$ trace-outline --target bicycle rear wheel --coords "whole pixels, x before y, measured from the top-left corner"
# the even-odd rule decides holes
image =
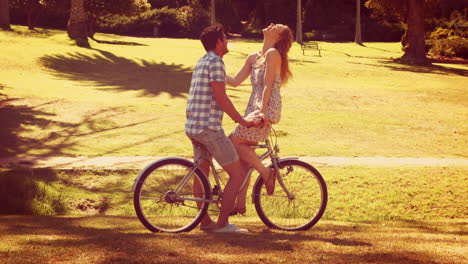
[[[150,165],[141,172],[136,181],[134,187],[134,208],[139,219],[146,228],[153,232],[186,232],[191,230],[198,225],[207,210],[209,204],[206,200],[210,199],[211,195],[208,182],[204,174],[198,168],[192,175],[185,184],[181,184],[182,179],[190,172],[194,164],[190,161],[179,158],[168,158],[156,162]],[[193,199],[201,198],[206,201],[200,202]],[[175,193],[177,186],[181,187],[179,192]],[[199,187],[195,193],[194,189],[194,184]]]
[[[327,203],[328,197],[326,184],[319,172],[312,166],[302,161],[289,159],[279,161],[279,172],[282,176],[283,182],[287,189],[293,194],[294,198],[289,198],[276,180],[275,190],[272,195],[267,195],[263,180],[260,176],[256,182],[253,189],[253,199],[257,213],[264,224],[271,228],[290,231],[307,230],[317,223],[324,213]]]

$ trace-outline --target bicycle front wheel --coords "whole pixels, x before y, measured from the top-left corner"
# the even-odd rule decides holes
[[[289,159],[279,161],[279,172],[282,176],[282,180],[286,189],[293,195],[289,197],[278,182],[276,181],[274,194],[267,195],[263,180],[260,176],[256,182],[253,189],[253,199],[257,213],[264,224],[271,228],[290,231],[307,230],[317,223],[324,213],[327,204],[328,196],[326,184],[319,172],[312,166],[304,162],[294,159]]]
[[[146,228],[153,232],[186,232],[191,230],[198,225],[207,210],[211,196],[207,179],[198,168],[190,177],[186,177],[192,169],[194,164],[190,161],[179,158],[169,158],[155,162],[144,169],[135,182],[134,191],[134,205],[136,213],[139,219]]]

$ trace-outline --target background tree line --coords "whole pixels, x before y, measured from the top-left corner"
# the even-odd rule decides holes
[[[356,4],[360,4],[360,24],[362,35],[362,41],[402,41],[403,47],[408,47],[407,43],[415,38],[421,39],[425,50],[430,50],[436,55],[468,57],[467,29],[468,25],[468,0],[301,0],[302,29],[304,40],[347,41],[354,41],[356,26]],[[209,25],[211,0],[0,0],[0,26],[6,29],[5,6],[9,6],[9,20],[14,24],[28,25],[32,30],[35,26],[66,29],[72,20],[83,21],[87,37],[93,38],[95,32],[101,32],[140,36],[152,36],[156,33],[162,37],[170,37],[197,38],[202,28]],[[286,24],[295,30],[297,18],[296,13],[297,1],[285,0],[215,0],[216,21],[226,26],[230,33],[250,38],[261,38],[261,29],[272,22]],[[79,16],[80,9],[71,9],[73,3],[84,6],[83,15]],[[408,34],[404,32],[417,32]]]

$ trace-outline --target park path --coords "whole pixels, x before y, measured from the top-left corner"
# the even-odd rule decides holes
[[[0,158],[0,168],[45,168],[68,169],[91,169],[95,168],[110,169],[141,169],[152,162],[165,157],[151,156],[112,156],[90,157],[81,156],[73,157],[28,156],[20,158],[16,157],[6,158]],[[441,158],[419,157],[341,157],[323,156],[321,157],[300,157],[299,159],[317,166],[376,166],[380,167],[393,166],[468,166],[468,159],[462,158]]]

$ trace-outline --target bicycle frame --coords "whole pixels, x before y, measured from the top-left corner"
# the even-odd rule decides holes
[[[279,151],[278,145],[272,146],[271,142],[267,139],[264,144],[258,144],[251,147],[256,148],[267,148],[266,152],[258,156],[261,161],[262,161],[270,157],[272,164],[275,169],[277,173],[276,177],[279,184],[290,200],[294,199],[294,195],[289,191],[282,181],[282,177],[280,173],[278,173],[279,169],[278,164],[279,158],[277,154]],[[213,174],[213,177],[215,181],[214,188],[210,185],[210,189],[218,191],[215,195],[222,196],[221,178],[216,169],[212,161],[210,161],[210,168]],[[174,191],[177,195],[185,185],[193,174],[199,167],[201,163],[200,161],[195,161],[193,168],[189,172],[182,180]],[[200,198],[195,198],[179,197],[180,200],[187,200],[204,202],[215,203],[219,200],[207,200]],[[251,172],[254,168],[250,168],[247,172],[247,176],[244,180],[241,186],[241,190],[248,183],[251,176]],[[207,175],[204,176],[207,177]]]

